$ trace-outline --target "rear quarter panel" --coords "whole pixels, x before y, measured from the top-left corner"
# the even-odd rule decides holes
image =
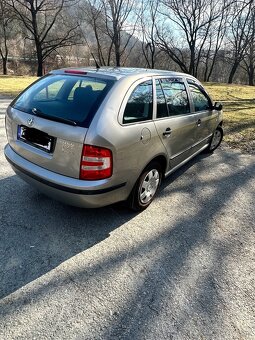
[[[128,98],[137,83],[131,79],[123,78],[118,81],[95,116],[87,133],[85,143],[108,148],[112,150],[113,156],[113,174],[111,180],[111,185],[117,185],[126,181],[126,197],[129,194],[142,171],[151,160],[157,156],[161,155],[165,155],[166,151],[160,140],[153,120],[144,122],[122,125],[120,122]],[[146,138],[142,139],[142,135],[146,135]],[[143,80],[148,80],[148,78]]]

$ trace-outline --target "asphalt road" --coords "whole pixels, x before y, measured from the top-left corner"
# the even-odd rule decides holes
[[[255,157],[225,148],[218,149],[212,156],[199,155],[165,181],[157,198],[147,210],[138,215],[118,205],[96,210],[84,210],[65,206],[46,197],[29,186],[15,175],[3,156],[3,148],[6,143],[4,127],[4,111],[7,101],[0,98],[0,299],[0,339],[188,339],[255,339]]]

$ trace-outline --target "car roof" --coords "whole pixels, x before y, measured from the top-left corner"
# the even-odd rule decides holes
[[[150,76],[173,76],[180,77],[187,76],[197,82],[197,79],[188,74],[183,73],[179,72],[165,70],[151,69],[142,68],[120,67],[102,67],[98,68],[92,67],[85,67],[83,68],[66,68],[52,71],[49,73],[58,74],[62,74],[85,75],[94,76],[100,78],[105,78],[117,80],[124,78],[130,77],[139,79],[143,77]]]

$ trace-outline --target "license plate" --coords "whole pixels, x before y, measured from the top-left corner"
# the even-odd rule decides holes
[[[45,151],[49,153],[53,151],[53,149],[55,142],[55,138],[51,136],[50,136],[46,133],[36,129],[27,127],[20,125],[22,126],[18,126],[18,131],[17,136],[18,140],[20,140],[35,147]]]

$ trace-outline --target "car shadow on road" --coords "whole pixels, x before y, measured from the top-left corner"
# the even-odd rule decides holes
[[[1,279],[0,292],[0,298],[7,296],[21,287],[41,276],[75,255],[88,249],[109,237],[112,231],[134,218],[137,214],[127,209],[122,203],[99,209],[82,209],[62,204],[43,195],[14,175],[10,177],[0,180],[0,275]],[[168,178],[163,181],[159,197],[168,196],[175,193],[170,184],[196,164],[203,163],[203,159],[208,157],[208,154],[200,154],[179,169]],[[177,188],[179,192],[188,188]]]
[[[119,205],[107,207],[99,209],[82,209],[64,205],[47,197],[36,191],[16,176],[12,176],[5,179],[0,180],[0,276],[0,298],[7,296],[16,290],[46,273],[68,259],[100,242],[109,237],[111,232],[134,217],[136,214]]]
[[[111,232],[137,215],[138,214],[128,210],[122,203],[99,209],[82,209],[62,204],[42,194],[21,180],[15,175],[10,177],[0,180],[0,274],[1,281],[0,288],[0,298],[7,296],[21,287],[34,280],[53,269],[63,262],[99,243],[109,237]],[[160,195],[164,195],[163,190],[174,180],[180,176],[197,162],[208,155],[204,154],[197,157],[178,170],[168,179],[163,182]]]
[[[71,273],[66,272],[60,277],[54,276],[47,284],[38,286],[33,293],[37,298],[67,282],[71,275],[72,282],[84,283],[84,289],[89,286],[93,290],[88,273],[90,271],[94,280],[101,280],[116,269],[128,263],[132,274],[125,278],[133,289],[116,313],[109,317],[104,315],[108,324],[96,338],[109,339],[143,339],[147,333],[153,339],[153,330],[157,327],[156,322],[165,314],[165,325],[161,335],[170,339],[179,331],[180,337],[192,328],[199,332],[189,338],[197,338],[203,336],[210,338],[219,338],[224,325],[223,320],[228,307],[220,294],[225,283],[226,289],[233,288],[223,280],[226,270],[225,259],[237,254],[244,232],[249,233],[249,226],[233,230],[234,236],[226,232],[232,231],[232,226],[225,224],[224,205],[234,199],[239,190],[248,186],[255,176],[255,164],[244,167],[241,154],[219,152],[218,156],[212,156],[208,162],[206,153],[199,155],[177,171],[162,183],[162,189],[158,196],[159,201],[166,197],[169,201],[169,211],[163,210],[157,226],[151,226],[160,231],[147,238],[134,244],[127,258],[126,249],[121,249],[110,257],[104,257],[94,263],[89,269],[81,266]],[[110,207],[94,210],[83,210],[65,206],[38,193],[14,176],[0,181],[0,207],[1,225],[0,236],[1,240],[0,261],[5,264],[0,270],[2,297],[6,296],[49,271],[70,258],[107,238],[113,230],[134,218],[141,217],[118,206]],[[186,207],[178,206],[178,201],[174,206],[180,208],[180,218],[171,219],[172,200],[174,192],[183,194],[191,202],[196,200],[195,209],[188,210],[188,202]],[[24,297],[18,297],[15,302],[6,306],[4,313],[11,313],[24,304]],[[225,228],[226,238],[218,238],[217,228]],[[74,336],[83,338],[82,330]],[[185,181],[178,181],[179,176],[185,176]],[[205,180],[204,175],[207,171],[211,173]],[[223,225],[217,226],[219,219]]]
[[[235,303],[240,303],[238,294],[242,295],[242,289],[246,289],[249,293],[245,297],[246,301],[242,301],[247,309],[253,307],[252,293],[253,288],[251,276],[251,286],[237,287],[228,276],[232,272],[227,270],[229,259],[234,258],[235,267],[242,271],[240,258],[244,257],[243,243],[245,239],[251,239],[254,234],[254,225],[245,224],[238,220],[236,225],[229,225],[229,220],[225,219],[226,214],[225,205],[233,200],[240,189],[251,185],[255,175],[255,164],[244,167],[241,155],[234,155],[222,153],[215,161],[215,169],[216,163],[227,166],[231,164],[232,170],[230,174],[224,167],[221,176],[212,176],[206,181],[193,180],[191,175],[190,185],[186,183],[183,187],[178,185],[172,190],[170,185],[173,180],[177,180],[180,175],[184,175],[196,163],[196,172],[200,168],[205,170],[203,159],[208,156],[202,154],[188,163],[163,183],[161,196],[173,195],[174,191],[181,192],[192,197],[192,191],[195,187],[196,193],[193,199],[198,201],[197,209],[188,211],[186,216],[187,207],[179,206],[180,218],[172,226],[169,220],[165,230],[156,237],[139,245],[134,256],[146,257],[149,253],[152,258],[151,264],[141,271],[139,267],[135,274],[137,281],[136,291],[118,314],[100,338],[115,339],[137,339],[148,338],[152,339],[158,337],[158,324],[165,318],[161,325],[161,332],[159,337],[171,339],[176,338],[194,339],[199,338],[221,338],[223,334],[230,334],[226,338],[231,337],[234,332],[228,318],[236,311],[230,311],[232,300],[236,299]],[[207,195],[199,195],[203,190],[205,186],[209,189]],[[224,300],[231,290],[230,300]],[[82,278],[83,273],[76,273],[77,277]],[[107,267],[107,263],[100,263],[101,267]],[[244,327],[238,336],[245,334]],[[173,208],[169,200],[169,212]],[[247,272],[244,280],[250,280]],[[251,200],[248,194],[243,199]],[[248,211],[251,219],[254,212]],[[241,210],[237,216],[242,216]],[[230,164],[223,164],[228,160]],[[245,216],[247,211],[242,212]],[[217,235],[218,230],[221,234]],[[200,172],[197,177],[201,176]]]

